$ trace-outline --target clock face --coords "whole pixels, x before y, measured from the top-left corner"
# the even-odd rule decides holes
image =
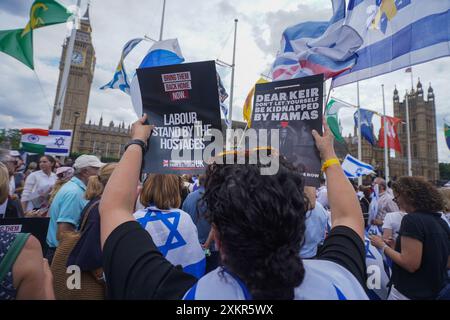
[[[75,65],[82,65],[83,63],[84,57],[82,53],[78,51],[74,51],[72,57],[72,64]]]

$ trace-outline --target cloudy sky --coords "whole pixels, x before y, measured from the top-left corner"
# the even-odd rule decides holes
[[[233,119],[242,120],[242,105],[250,88],[262,73],[267,73],[278,49],[282,31],[287,27],[303,21],[327,21],[331,15],[331,1],[327,0],[207,0],[167,0],[164,38],[178,38],[183,54],[188,62],[220,59],[231,64],[233,42],[234,18],[239,19],[236,64],[235,93]],[[110,121],[132,123],[136,117],[129,97],[118,90],[102,91],[98,88],[110,81],[120,55],[123,44],[130,39],[147,35],[152,38],[158,38],[163,0],[92,0],[90,14],[97,62],[89,106],[88,119],[97,122],[102,114],[106,124]],[[40,29],[34,32],[34,48],[35,72],[5,54],[0,53],[0,128],[49,127],[59,71],[58,67],[63,41],[69,33],[68,25],[63,24]],[[419,76],[426,91],[431,81],[436,97],[438,126],[439,161],[450,162],[450,152],[446,147],[443,131],[443,117],[450,114],[450,92],[449,87],[450,57],[413,67],[415,84]],[[410,76],[401,70],[360,83],[361,106],[382,113],[381,83],[385,85],[387,114],[393,115],[392,97],[395,84],[402,95],[410,86]],[[23,28],[28,21],[28,10],[33,0],[0,0],[0,30]],[[129,73],[137,66],[150,46],[151,42],[143,42],[127,57],[126,66]],[[332,95],[356,105],[356,84],[352,84],[334,89]],[[353,131],[352,109],[342,111],[341,115],[345,136]],[[231,76],[231,71],[221,67],[219,71],[228,90]],[[59,0],[65,5],[74,6],[77,0]],[[374,116],[375,128],[379,128],[379,118]],[[83,13],[88,0],[82,0]]]

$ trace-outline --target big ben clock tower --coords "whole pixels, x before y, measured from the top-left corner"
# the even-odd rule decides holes
[[[67,86],[62,113],[60,130],[74,130],[73,141],[73,151],[78,151],[79,147],[79,129],[86,121],[87,111],[91,87],[95,66],[95,51],[92,43],[91,32],[92,32],[89,15],[89,4],[86,12],[80,21],[80,28],[76,31],[76,35]],[[69,39],[67,38],[64,43],[60,63],[60,72],[57,89],[51,124],[50,128],[52,128],[55,120],[55,114],[57,106],[57,101],[61,87],[62,77]]]

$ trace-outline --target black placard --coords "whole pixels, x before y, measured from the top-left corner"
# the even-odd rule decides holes
[[[301,167],[304,172],[306,185],[318,187],[321,167],[320,155],[313,138],[312,133],[313,128],[322,135],[323,91],[323,85],[324,79],[323,74],[309,77],[261,84],[256,85],[252,116],[252,129],[279,129],[279,152],[295,165]]]
[[[155,125],[152,136],[149,142],[149,150],[145,156],[143,171],[149,173],[182,174],[199,174],[204,172],[206,165],[202,156],[202,151],[215,140],[205,141],[204,137],[211,134],[211,129],[221,130],[221,122],[217,80],[215,65],[214,61],[201,62],[159,67],[138,69],[137,72],[143,104],[143,111],[149,115],[149,123]],[[173,156],[172,150],[183,155],[183,160]]]

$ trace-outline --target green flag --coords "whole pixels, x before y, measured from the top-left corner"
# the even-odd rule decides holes
[[[345,141],[341,134],[342,130],[338,116],[338,113],[341,108],[345,107],[349,107],[349,106],[343,103],[337,101],[333,99],[331,99],[328,104],[326,108],[325,115],[327,123],[329,127],[338,142],[345,143]]]
[[[23,35],[24,29],[17,29],[15,30],[10,30],[0,31],[0,51],[5,53],[15,58],[26,65],[30,68],[34,70],[33,57],[33,47],[32,32],[29,32]]]
[[[53,0],[36,0],[32,5],[30,12],[30,20],[24,29],[6,30],[0,32],[0,51],[5,53],[15,58],[34,70],[33,53],[33,30],[42,27],[66,22],[72,14],[64,6]]]
[[[28,23],[24,29],[23,34],[27,34],[33,30],[38,28],[52,25],[66,22],[72,14],[62,5],[56,1],[52,0],[36,0],[32,5],[30,12],[30,19]]]

